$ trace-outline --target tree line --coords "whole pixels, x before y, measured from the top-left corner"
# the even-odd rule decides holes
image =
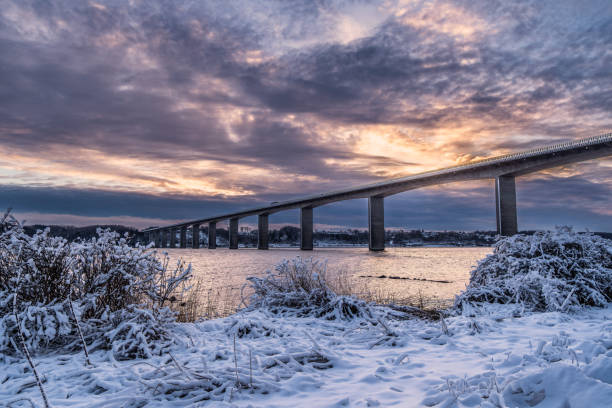
[[[385,233],[386,245],[403,246],[433,245],[440,244],[449,245],[490,246],[496,241],[496,231],[426,231],[422,229],[406,230],[393,230],[387,229]],[[33,235],[37,230],[43,230],[48,227],[50,235],[64,238],[70,242],[81,240],[90,240],[96,237],[98,228],[107,229],[123,235],[128,234],[130,243],[145,242],[145,234],[133,227],[121,225],[95,225],[82,227],[36,224],[24,227],[24,232],[29,235]],[[332,231],[315,231],[313,235],[314,240],[336,245],[368,245],[368,230],[348,229],[340,232]],[[300,228],[293,226],[282,226],[284,227],[269,230],[269,243],[274,244],[293,246],[299,246],[300,240]],[[238,239],[239,244],[252,247],[257,246],[258,234],[257,230],[252,230],[248,232],[240,232]],[[229,231],[224,228],[217,228],[216,233],[220,246],[229,241]],[[208,228],[205,226],[200,229],[200,242],[203,244],[207,242]],[[605,238],[612,239],[612,233],[601,232],[594,233]],[[532,235],[536,231],[521,231],[521,233]],[[192,230],[188,229],[189,241]]]

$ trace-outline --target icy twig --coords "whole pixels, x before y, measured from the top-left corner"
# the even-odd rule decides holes
[[[441,327],[443,332],[446,336],[450,336],[450,333],[447,325],[444,318],[443,317],[441,313],[440,315],[440,319]]]
[[[0,220],[0,225],[5,223],[6,220],[9,216],[12,209],[10,206],[5,212],[2,218],[2,220]]]
[[[183,373],[188,380],[191,380],[191,376],[189,374],[184,368],[181,364],[178,363],[178,362],[170,352],[168,353],[175,366],[178,368],[181,373]]]
[[[82,333],[79,321],[74,310],[71,298],[72,293],[72,289],[71,287],[70,293],[67,300],[68,300],[69,310],[70,308],[71,313],[76,325],[79,336],[85,356],[85,360],[87,365],[91,366],[92,365],[87,348],[87,346]]]
[[[572,289],[562,304],[559,309],[559,311],[565,311],[571,300],[571,298],[574,293],[576,289],[577,288],[572,288]]]
[[[385,331],[387,336],[392,337],[397,337],[397,334],[390,329],[382,320],[381,318],[377,318],[378,323],[383,327]]]
[[[315,350],[321,350],[321,348],[314,338],[306,331],[303,331],[303,332],[309,339],[313,344]]]
[[[49,408],[51,407],[41,381],[26,344],[25,338],[21,329],[20,324],[20,320],[17,311],[17,299],[18,293],[21,283],[21,272],[20,270],[17,281],[18,283],[13,296],[13,313],[15,317],[17,328],[23,351],[35,377],[38,386],[44,403],[45,408]]]
[[[569,353],[571,354],[572,358],[572,365],[575,359],[576,362],[576,366],[579,367],[580,367],[578,357],[574,349],[569,349]]]
[[[14,400],[9,401],[7,404],[7,408],[14,406],[12,405],[18,402],[25,401],[29,402],[31,407],[36,408],[36,406],[31,399],[26,397],[22,397]]]
[[[252,367],[252,351],[250,347],[249,349],[249,382],[251,390],[253,389],[253,384]]]
[[[234,359],[235,367],[236,383],[236,387],[240,386],[239,385],[238,368],[237,362],[236,345],[236,336],[234,333],[233,339],[233,343]]]
[[[165,375],[167,375],[167,372],[166,372],[160,367],[150,363],[143,361],[135,363],[131,366],[133,367],[137,365],[144,364],[156,369],[155,371],[160,371]]]
[[[407,360],[410,354],[410,352],[404,352],[394,361],[394,365],[401,365],[405,359],[406,360]]]

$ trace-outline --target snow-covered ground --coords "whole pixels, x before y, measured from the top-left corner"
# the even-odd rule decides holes
[[[0,270],[5,276],[0,298],[0,389],[0,406],[15,407],[42,406],[37,382],[24,356],[30,348],[52,407],[341,407],[346,406],[612,408],[612,246],[610,241],[588,234],[579,234],[568,228],[500,239],[492,252],[473,269],[467,290],[457,296],[455,307],[444,312],[446,318],[435,320],[440,314],[401,306],[380,306],[341,294],[344,283],[327,275],[325,263],[312,259],[285,260],[264,276],[249,276],[250,299],[241,298],[248,307],[229,317],[197,323],[178,324],[164,305],[190,275],[190,269],[179,262],[174,270],[145,248],[129,248],[124,238],[101,230],[99,238],[71,246],[42,232],[29,239],[16,228],[0,235],[0,259],[13,261]],[[49,284],[48,274],[57,272],[57,258],[71,266]],[[87,343],[91,353],[89,366],[83,353],[73,352]],[[80,289],[80,293],[58,291],[68,282]],[[144,299],[143,307],[134,302]],[[40,296],[54,291],[54,296]]]
[[[263,309],[241,312],[227,318],[192,324],[176,324],[175,333],[181,341],[162,355],[145,360],[115,361],[110,351],[95,351],[91,356],[93,366],[85,367],[83,354],[34,356],[53,407],[161,407],[200,406],[223,407],[384,407],[388,406],[409,407],[612,407],[612,303],[603,308],[586,308],[574,313],[522,313],[513,305],[488,305],[482,310],[464,309],[463,315],[450,317],[443,321],[426,321],[418,319],[364,318],[331,321],[312,317],[280,317]],[[12,401],[27,398],[41,407],[41,398],[25,359],[0,364],[0,406],[9,406]],[[31,406],[29,401],[21,400],[11,406]]]

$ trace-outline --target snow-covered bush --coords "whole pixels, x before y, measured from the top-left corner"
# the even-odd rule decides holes
[[[146,358],[161,354],[171,343],[173,339],[168,329],[168,324],[174,321],[175,315],[168,309],[152,309],[140,308],[134,305],[130,305],[112,314],[112,322],[109,326],[109,330],[103,333],[102,342],[103,346],[110,345],[116,358],[121,360],[141,357]]]
[[[47,231],[41,231],[30,238],[22,232],[19,225],[11,228],[5,228],[5,232],[0,235],[0,290],[6,291],[15,289],[19,286],[20,295],[26,300],[36,300],[41,303],[48,304],[55,300],[67,298],[70,291],[71,281],[72,260],[70,256],[71,248],[63,238],[49,236]],[[16,281],[21,272],[21,281]]]
[[[129,247],[126,238],[107,230],[98,230],[98,237],[87,241],[69,243],[64,239],[50,236],[48,230],[40,231],[29,237],[15,219],[5,214],[0,225],[0,353],[12,354],[22,348],[16,346],[18,331],[22,332],[27,346],[32,352],[60,348],[72,349],[80,346],[77,323],[80,324],[85,341],[92,348],[113,349],[117,358],[147,357],[159,350],[171,337],[167,329],[168,323],[174,320],[174,314],[166,308],[172,295],[180,291],[191,276],[191,269],[179,261],[175,269],[169,268],[167,256],[161,260],[155,252],[141,246]]]
[[[292,260],[285,260],[276,266],[275,272],[269,271],[265,277],[251,277],[247,278],[253,293],[250,300],[250,308],[265,308],[275,313],[297,316],[312,316],[321,317],[331,320],[365,316],[370,316],[369,308],[366,302],[347,296],[338,296],[330,286],[326,278],[327,273],[326,264],[312,259],[303,259],[298,257]]]
[[[475,301],[480,302],[511,303],[522,304],[526,310],[543,311],[560,311],[573,309],[582,305],[601,306],[612,300],[612,241],[589,233],[578,233],[567,227],[559,227],[554,231],[538,232],[531,236],[517,235],[500,240],[495,246],[493,253],[480,262],[472,272],[469,285],[464,292],[457,297],[456,305],[460,307],[465,302]]]

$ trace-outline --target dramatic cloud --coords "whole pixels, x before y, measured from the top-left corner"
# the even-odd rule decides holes
[[[608,1],[434,1],[382,0],[378,2],[351,0],[325,1],[152,1],[0,0],[0,205],[11,205],[31,218],[99,221],[99,217],[127,220],[141,226],[195,217],[455,164],[474,159],[604,133],[612,127],[612,4]],[[612,185],[612,161],[600,160],[540,174],[519,182],[520,227],[539,228],[566,222],[594,229],[611,228],[607,199]],[[388,200],[388,226],[435,228],[492,228],[491,186],[467,184],[407,193]],[[364,226],[361,204],[346,203],[316,210],[322,225]],[[279,213],[278,222],[293,222]]]

